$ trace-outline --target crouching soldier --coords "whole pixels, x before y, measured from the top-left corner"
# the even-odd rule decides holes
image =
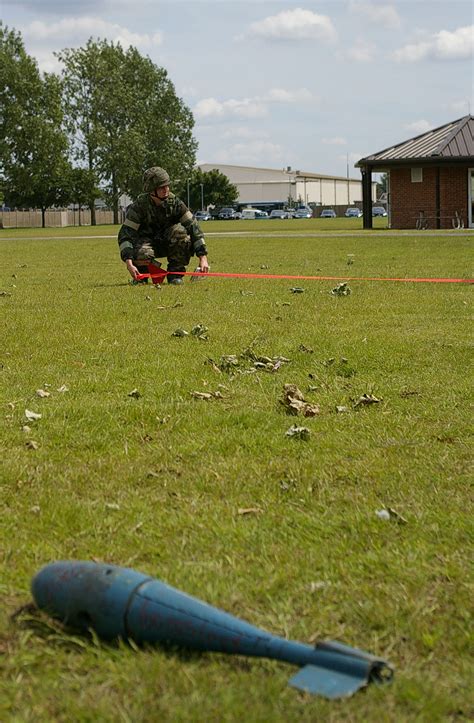
[[[168,284],[180,284],[184,281],[179,273],[185,271],[194,253],[199,259],[200,272],[207,273],[209,269],[204,235],[192,214],[183,201],[170,192],[170,179],[168,173],[160,167],[152,167],[145,171],[143,178],[143,187],[144,191],[128,209],[125,220],[118,234],[118,240],[121,258],[132,277],[132,283],[137,282],[137,274],[148,271],[148,263],[163,257],[167,258],[167,270],[174,273],[167,276]]]

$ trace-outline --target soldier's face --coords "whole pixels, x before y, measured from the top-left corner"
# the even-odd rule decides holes
[[[162,201],[168,198],[169,194],[169,185],[167,185],[156,188],[152,197],[159,200],[160,201]]]

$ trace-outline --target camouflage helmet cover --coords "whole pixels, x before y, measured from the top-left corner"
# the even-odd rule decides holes
[[[170,184],[170,178],[166,170],[160,167],[151,167],[144,172],[143,179],[143,190],[150,193],[159,187],[165,186]]]

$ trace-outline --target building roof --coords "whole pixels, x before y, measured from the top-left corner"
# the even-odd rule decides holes
[[[474,161],[474,116],[468,115],[403,142],[361,159],[357,162],[356,167],[371,165],[376,166],[391,165],[415,161],[420,162],[442,162],[447,163],[455,161]]]
[[[235,178],[235,174],[239,174],[239,181],[233,180],[232,183],[242,183],[246,182],[253,183],[261,182],[270,183],[277,183],[288,182],[289,176],[294,180],[302,181],[328,180],[332,181],[336,180],[347,181],[347,180],[360,182],[360,178],[351,178],[347,179],[347,176],[336,176],[300,170],[288,169],[277,169],[248,166],[239,166],[234,164],[220,163],[213,164],[209,163],[199,163],[198,167],[205,172],[216,169],[228,176],[230,179]]]

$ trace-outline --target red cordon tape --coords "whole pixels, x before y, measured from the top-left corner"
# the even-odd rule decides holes
[[[267,274],[206,272],[202,277],[241,278],[302,280],[346,281],[379,281],[402,282],[427,283],[461,283],[474,284],[474,279],[452,278],[407,278],[373,277],[348,277],[326,276],[283,275]],[[137,274],[136,279],[140,280],[148,278],[152,278],[163,280],[164,276],[176,274],[180,276],[186,275],[201,278],[200,272],[164,271],[160,274]]]

